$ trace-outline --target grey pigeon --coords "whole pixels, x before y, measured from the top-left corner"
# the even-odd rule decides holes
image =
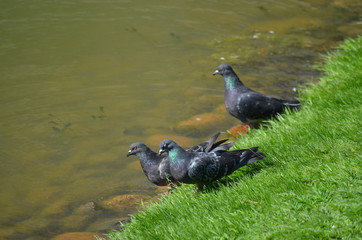
[[[143,143],[139,142],[135,142],[130,145],[130,149],[128,152],[127,157],[132,155],[136,155],[139,159],[143,170],[148,180],[153,183],[159,186],[166,186],[170,183],[176,182],[174,178],[170,174],[170,166],[167,157],[162,156],[151,150],[148,146]]]
[[[230,174],[241,167],[260,160],[266,156],[263,153],[259,152],[257,147],[255,147],[248,149],[229,151],[193,152],[189,152],[185,150],[173,141],[169,139],[167,139],[161,142],[159,154],[166,152],[168,153],[168,157],[170,164],[170,173],[176,181],[189,184],[196,184],[199,191],[205,185],[223,177]]]
[[[245,86],[240,80],[230,65],[226,64],[218,65],[218,69],[212,75],[221,75],[224,79],[224,100],[227,111],[233,116],[243,122],[248,124],[252,128],[258,128],[264,119],[265,120],[270,119],[284,112],[286,108],[298,110],[301,104],[297,101],[290,102],[285,100],[264,95]]]
[[[170,166],[169,161],[167,156],[160,155],[153,151],[146,145],[140,142],[136,142],[130,145],[130,149],[128,152],[127,157],[132,155],[136,155],[139,159],[143,170],[145,174],[149,181],[159,186],[166,186],[169,182],[172,188],[175,183],[177,186],[177,182],[170,173]],[[196,145],[186,150],[186,151],[191,152],[211,152],[215,151],[219,152],[226,151],[233,146],[233,142],[229,142],[224,144],[227,140],[216,141],[220,134],[220,131],[212,136],[209,140]]]

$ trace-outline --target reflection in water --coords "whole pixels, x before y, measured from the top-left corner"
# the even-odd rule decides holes
[[[337,1],[230,1],[222,3],[218,1],[177,3],[120,1],[67,1],[53,2],[16,0],[2,3],[1,11],[0,68],[1,77],[0,100],[1,105],[0,172],[1,185],[0,202],[3,210],[0,219],[0,239],[47,239],[51,236],[68,231],[94,231],[108,228],[113,220],[117,221],[135,210],[135,206],[124,199],[137,203],[141,197],[155,195],[155,189],[144,176],[137,160],[125,158],[130,143],[141,140],[155,149],[164,137],[179,138],[181,144],[190,145],[206,138],[218,130],[225,130],[238,123],[220,110],[223,100],[223,86],[221,80],[212,77],[212,71],[222,62],[233,63],[244,83],[265,93],[291,99],[292,88],[301,83],[315,80],[318,73],[310,68],[320,53],[333,46],[344,37],[358,34],[352,20],[359,11],[351,5]],[[209,114],[225,115],[226,119],[197,132],[177,127],[197,114]],[[126,207],[110,208],[105,204],[115,196]]]

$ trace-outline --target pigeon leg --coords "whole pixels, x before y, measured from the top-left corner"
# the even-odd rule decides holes
[[[259,129],[261,126],[261,122],[252,122],[254,123],[249,123],[249,127],[253,129]]]
[[[198,192],[202,192],[205,186],[205,184],[196,184],[196,190],[197,194]]]

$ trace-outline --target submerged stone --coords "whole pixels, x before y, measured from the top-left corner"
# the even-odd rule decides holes
[[[15,225],[15,230],[16,228],[17,233],[31,235],[42,230],[42,229],[46,229],[50,227],[52,223],[52,218],[47,218],[40,216],[37,215],[25,220],[20,222]]]
[[[249,128],[248,125],[238,125],[236,126],[235,126],[229,129],[228,132],[232,137],[237,137],[241,135],[245,134],[249,132]]]
[[[59,221],[63,229],[67,230],[67,231],[71,230],[75,231],[74,230],[80,229],[85,226],[85,225],[91,216],[83,215],[70,215],[70,216],[63,218]]]
[[[123,194],[125,195],[121,195],[113,197],[100,203],[100,206],[105,209],[116,210],[120,211],[121,210],[125,210],[125,209],[130,207],[134,207],[141,203],[144,199],[145,197],[141,195],[131,194]]]
[[[69,203],[68,200],[63,199],[59,199],[54,202],[51,202],[48,206],[43,209],[41,213],[42,215],[51,216],[58,216],[64,214]]]
[[[71,230],[76,230],[81,228],[85,226],[85,225],[92,217],[96,216],[99,212],[96,211],[96,207],[95,203],[91,201],[81,205],[74,209],[74,211],[69,215],[59,220],[60,223],[63,228],[64,229],[68,231]]]
[[[89,225],[86,230],[89,231],[107,231],[113,229],[122,230],[121,225],[129,222],[131,218],[127,217],[123,217],[121,218],[112,218],[102,219],[95,222]]]
[[[178,133],[193,136],[205,135],[205,133],[210,132],[214,132],[217,128],[222,122],[226,121],[228,116],[224,114],[216,113],[203,113],[205,114],[200,114],[193,116],[190,118],[186,120],[181,122],[175,126],[175,131]],[[181,145],[183,144],[177,143]],[[177,142],[176,139],[175,142]]]
[[[75,209],[74,213],[79,215],[93,213],[95,210],[96,206],[94,202],[88,202],[86,203],[81,205],[76,209]]]

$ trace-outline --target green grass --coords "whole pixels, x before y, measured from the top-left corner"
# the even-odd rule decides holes
[[[362,239],[362,183],[361,178],[362,134],[362,37],[355,40],[348,40],[339,49],[326,59],[326,63],[321,68],[325,73],[320,82],[309,87],[302,92],[303,109],[299,112],[283,115],[271,128],[253,131],[250,135],[242,136],[237,143],[237,149],[258,146],[268,157],[262,161],[243,168],[209,187],[203,193],[194,193],[194,186],[184,185],[172,194],[163,198],[161,202],[153,203],[143,211],[134,216],[131,224],[127,224],[123,232],[112,232],[108,235],[112,240],[121,239],[272,239]]]

